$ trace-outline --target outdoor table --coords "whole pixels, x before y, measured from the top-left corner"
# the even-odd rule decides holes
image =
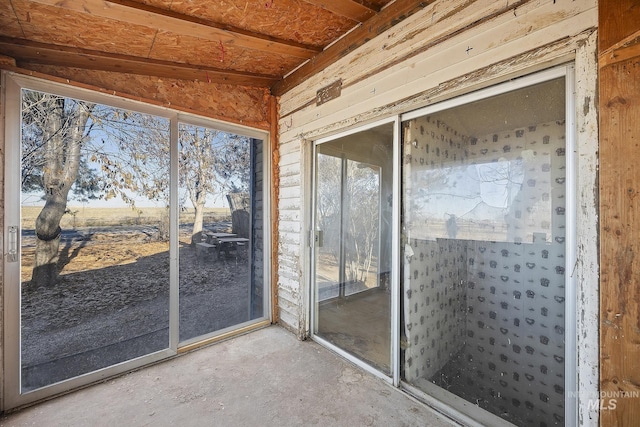
[[[236,237],[237,235],[233,233],[227,233],[207,232],[202,233],[205,234],[207,243],[215,245],[217,245],[219,239],[222,238],[227,238]]]
[[[236,237],[237,235],[238,234],[230,233],[226,233],[210,232],[205,233],[209,236],[217,238],[221,238]]]
[[[227,258],[231,251],[237,251],[239,246],[244,246],[250,241],[248,238],[236,237],[221,237],[217,238],[218,246],[218,257],[220,258],[223,252]]]

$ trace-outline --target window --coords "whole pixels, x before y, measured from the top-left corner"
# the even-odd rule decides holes
[[[263,196],[268,180],[268,158],[262,149],[266,133],[24,77],[9,75],[7,89],[7,152],[5,221],[9,225],[12,255],[6,264],[5,325],[7,372],[7,409],[160,359],[241,328],[253,327],[268,319],[268,261],[264,248],[268,246],[268,224],[263,213],[269,206]]]
[[[455,107],[419,114],[403,122],[402,171],[402,243],[404,264],[402,278],[403,319],[402,335],[405,345],[401,358],[404,381],[427,393],[441,394],[444,389],[451,402],[462,399],[517,425],[563,425],[565,415],[565,377],[566,281],[567,191],[565,100],[565,77],[560,77]]]

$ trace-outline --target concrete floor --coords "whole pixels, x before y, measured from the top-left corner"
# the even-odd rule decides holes
[[[302,342],[281,327],[274,326],[207,347],[173,359],[51,400],[0,418],[0,426],[254,426],[424,426],[443,427],[455,424],[382,381],[313,342]]]

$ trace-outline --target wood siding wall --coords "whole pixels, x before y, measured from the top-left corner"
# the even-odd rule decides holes
[[[600,332],[601,336],[600,377],[602,396],[601,426],[625,426],[640,425],[640,259],[638,255],[640,248],[640,198],[640,170],[637,165],[640,158],[640,3],[636,0],[601,0],[599,4],[600,36],[599,43],[600,125],[600,199],[601,285]]]
[[[578,285],[578,379],[581,396],[593,396],[598,390],[598,345],[596,340],[598,311],[597,184],[597,42],[597,0],[577,0],[498,2],[490,0],[437,1],[346,56],[320,73],[281,96],[279,127],[279,167],[280,181],[278,201],[279,242],[278,298],[281,323],[303,337],[309,333],[308,314],[309,263],[308,222],[310,215],[311,141],[374,120],[408,111],[538,70],[573,61],[576,68],[576,128],[577,158],[578,261],[574,271]],[[342,86],[340,96],[320,105],[315,104],[317,91],[339,80]],[[580,402],[580,425],[597,425],[599,411]]]

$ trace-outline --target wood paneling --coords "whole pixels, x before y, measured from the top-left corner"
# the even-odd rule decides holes
[[[637,164],[640,157],[640,57],[617,63],[600,70],[600,200],[601,284],[601,391],[606,392],[630,391],[640,394],[640,299],[640,169]],[[604,426],[628,426],[640,424],[640,397],[615,399],[617,407],[613,410],[601,410],[601,419]],[[608,407],[608,398],[604,405]]]
[[[628,0],[603,0],[599,2],[600,48],[599,96],[600,118],[600,249],[601,253],[600,314],[600,385],[603,398],[600,402],[600,421],[603,426],[622,426],[640,425],[640,311],[640,210],[640,169],[637,164],[640,157],[640,53],[637,49],[637,35],[640,28],[640,2]]]
[[[256,50],[269,50],[275,53],[284,54],[308,59],[320,50],[311,46],[305,46],[299,43],[279,39],[267,35],[238,28],[167,10],[146,5],[128,0],[70,0],[63,2],[56,0],[31,0],[35,2],[58,7],[93,16],[136,25],[141,25],[150,28],[158,28],[179,34],[187,35],[216,42],[220,41],[224,44],[230,44]]]
[[[103,92],[170,108],[216,119],[266,130],[269,130],[268,100],[270,96],[266,88],[254,88],[194,81],[153,77],[119,73],[50,66],[33,66],[32,69],[38,73],[42,73],[41,77],[53,76],[68,84],[78,85]],[[26,70],[16,70],[25,74]]]
[[[317,128],[321,132],[332,132],[324,126],[343,126],[347,120],[358,121],[372,119],[375,114],[389,114],[391,110],[382,110],[375,107],[397,103],[401,111],[403,101],[423,95],[424,102],[433,102],[447,90],[470,91],[488,77],[491,71],[497,74],[494,78],[504,79],[510,74],[531,70],[531,63],[555,56],[560,63],[568,61],[576,41],[566,36],[569,27],[573,37],[584,40],[596,29],[597,13],[593,2],[527,2],[515,11],[489,0],[481,1],[484,12],[494,17],[490,20],[482,20],[473,15],[437,14],[431,22],[425,24],[421,13],[411,25],[409,33],[419,31],[419,24],[428,29],[423,37],[406,38],[404,25],[399,25],[392,31],[402,39],[378,39],[364,47],[371,55],[362,55],[357,51],[349,61],[340,61],[281,97],[281,114],[285,123],[293,122],[290,132],[297,135],[302,127],[307,136]],[[320,106],[315,105],[316,90],[339,77],[343,79],[343,92],[340,97]],[[446,26],[456,29],[465,28],[454,37],[441,39],[441,34],[446,34]],[[289,129],[285,125],[281,138],[287,139]],[[407,52],[419,52],[415,56],[407,57]],[[429,88],[420,94],[418,87]],[[381,63],[392,63],[389,67],[380,66]],[[428,7],[424,12],[428,14],[432,10]],[[396,64],[397,58],[404,59]],[[548,61],[543,67],[551,66]],[[391,44],[393,49],[385,50]]]
[[[282,81],[273,86],[272,91],[273,95],[281,95],[305,80],[311,75],[323,69],[361,46],[371,39],[381,34],[388,29],[415,13],[420,11],[436,0],[397,0],[388,7],[367,21],[365,25],[359,27],[351,32],[298,69]]]
[[[634,34],[639,30],[640,16],[640,1],[636,0],[599,0],[599,49],[602,53],[614,45]]]
[[[134,56],[107,53],[98,51],[60,46],[3,37],[0,36],[0,53],[4,54],[16,59],[19,65],[25,68],[29,68],[28,64],[39,64],[123,73],[170,78],[176,79],[261,87],[267,87],[277,80],[277,76],[240,72],[207,66],[142,58]]]

